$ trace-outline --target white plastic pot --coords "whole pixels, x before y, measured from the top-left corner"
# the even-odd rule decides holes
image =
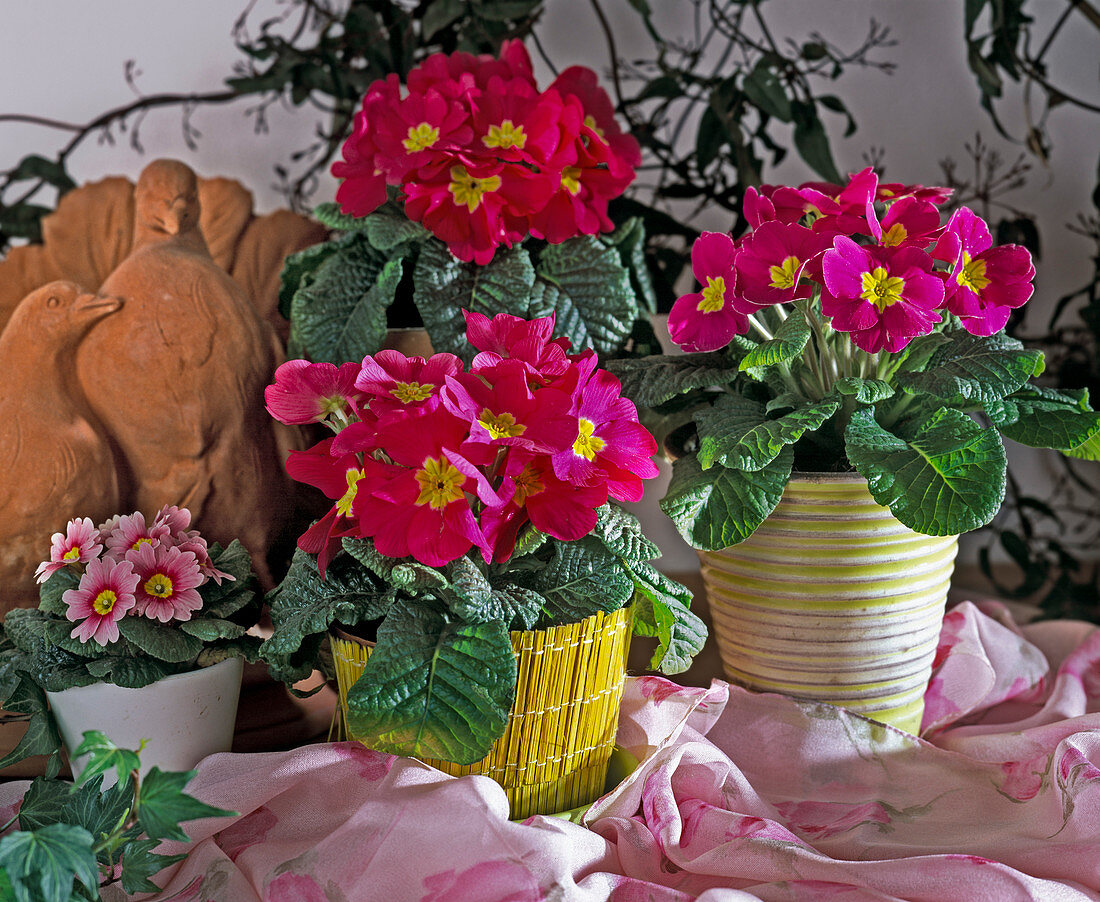
[[[86,730],[97,730],[104,733],[120,748],[137,749],[143,739],[147,742],[141,754],[142,773],[155,766],[164,771],[188,771],[209,754],[231,750],[243,669],[242,658],[231,658],[212,666],[170,676],[140,689],[122,688],[108,682],[46,693],[66,747],[71,754],[79,745]],[[83,768],[83,757],[71,763],[76,774]]]

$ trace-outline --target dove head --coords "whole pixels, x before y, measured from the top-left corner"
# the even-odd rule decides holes
[[[101,297],[85,292],[76,284],[66,281],[55,281],[43,286],[26,296],[17,307],[4,331],[5,338],[9,333],[31,341],[66,350],[74,348],[95,323],[104,317],[120,309],[123,303],[121,299],[112,297]]]
[[[148,164],[141,174],[135,189],[136,243],[152,240],[159,240],[188,233],[197,228],[200,211],[196,174],[187,166],[177,160],[161,159]]]

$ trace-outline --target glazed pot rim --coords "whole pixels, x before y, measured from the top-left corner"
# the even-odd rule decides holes
[[[204,667],[197,667],[191,670],[169,675],[142,687],[123,687],[105,680],[99,680],[86,686],[77,686],[55,691],[46,690],[46,695],[50,697],[66,693],[77,693],[83,690],[100,688],[106,686],[119,690],[139,692],[143,689],[173,681],[182,681],[187,678],[196,678],[201,675],[214,671],[226,665],[232,666],[235,662],[243,670],[244,659],[239,656],[234,656]]]
[[[804,471],[792,471],[788,481],[799,481],[819,484],[826,483],[836,483],[867,482],[866,477],[857,471],[834,472]]]

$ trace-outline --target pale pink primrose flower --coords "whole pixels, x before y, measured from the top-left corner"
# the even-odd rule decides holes
[[[88,518],[69,520],[65,534],[55,533],[51,538],[51,546],[50,561],[40,563],[35,574],[37,583],[43,583],[57,571],[67,566],[90,562],[98,556],[103,547],[99,532]]]
[[[123,559],[128,551],[142,544],[168,544],[170,537],[170,530],[167,525],[154,523],[148,526],[144,514],[139,511],[132,514],[121,516],[113,532],[106,536],[106,554],[118,560]]]
[[[91,640],[102,646],[119,639],[119,631],[117,621],[136,605],[135,592],[138,582],[132,563],[105,558],[91,560],[77,588],[64,591],[62,598],[67,606],[66,617],[77,624],[70,636],[84,642]]]
[[[153,527],[167,526],[169,530],[169,535],[178,545],[180,536],[187,531],[191,523],[191,514],[188,508],[181,508],[175,505],[164,505],[154,518]]]
[[[193,612],[202,609],[202,600],[197,588],[206,582],[195,555],[179,548],[141,544],[127,552],[127,559],[133,566],[138,579],[135,595],[137,613],[164,623],[171,620],[182,621],[190,620]]]

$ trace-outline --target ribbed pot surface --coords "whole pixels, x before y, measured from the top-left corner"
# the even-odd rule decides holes
[[[843,474],[793,476],[777,508],[746,542],[715,552],[699,552],[714,628],[728,678],[748,688],[829,702],[914,733],[919,730],[924,694],[931,671],[957,548],[957,537],[926,536],[910,530],[874,501],[862,476]]]

